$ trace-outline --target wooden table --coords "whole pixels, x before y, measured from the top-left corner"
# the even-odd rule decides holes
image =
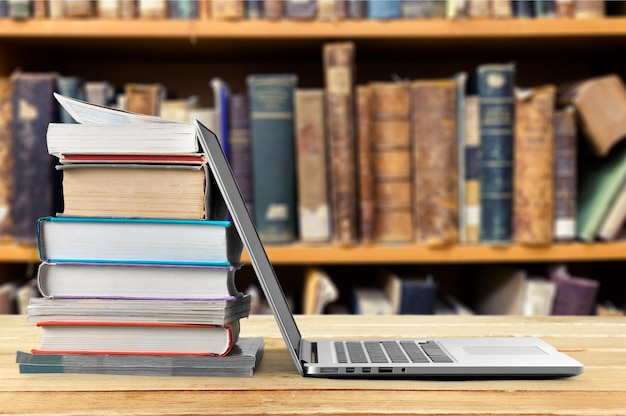
[[[24,316],[0,316],[0,415],[120,415],[295,414],[422,414],[483,415],[487,414],[612,415],[626,415],[626,317],[557,317],[535,318],[483,316],[479,317],[421,316],[366,317],[362,316],[296,316],[305,338],[332,336],[354,337],[411,335],[428,337],[467,336],[539,336],[586,365],[584,373],[572,378],[549,380],[428,381],[418,380],[340,380],[305,378],[298,375],[288,355],[272,316],[254,316],[242,322],[242,336],[264,336],[266,344],[265,357],[253,378],[162,377],[61,374],[20,374],[14,360],[16,350],[28,350],[39,345],[40,329],[26,322]]]

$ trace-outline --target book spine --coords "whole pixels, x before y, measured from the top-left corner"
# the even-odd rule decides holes
[[[574,109],[570,106],[565,109],[556,111],[554,119],[555,145],[555,189],[554,222],[554,240],[571,240],[575,238],[576,229],[577,193],[577,129]]]
[[[370,84],[371,95],[370,102],[370,126],[373,160],[374,204],[375,240],[381,243],[405,243],[413,241],[412,182],[411,144],[409,117],[410,105],[409,84],[405,82],[376,82]]]
[[[369,0],[368,5],[368,18],[372,20],[386,20],[397,19],[401,18],[402,14],[401,7],[401,0]]]
[[[65,96],[82,100],[85,100],[84,87],[83,89],[84,84],[81,78],[74,76],[64,76],[58,75],[56,81],[56,86],[59,93]],[[77,123],[68,112],[59,105],[59,113],[60,121],[64,123]]]
[[[479,120],[479,101],[476,95],[466,96],[465,103],[465,113],[464,144],[463,149],[464,159],[463,163],[464,171],[463,183],[464,191],[463,205],[464,231],[464,238],[462,242],[470,244],[479,242],[480,230],[480,143]]]
[[[230,164],[243,197],[251,213],[252,211],[253,202],[252,191],[252,173],[250,125],[250,118],[248,100],[247,94],[243,93],[231,94],[229,105],[229,138]]]
[[[444,18],[446,14],[446,0],[401,0],[401,17],[410,19],[419,18],[427,19],[436,18]]]
[[[285,5],[285,17],[289,19],[298,20],[311,20],[317,17],[317,12],[318,4],[317,0],[286,0]]]
[[[250,103],[250,120],[252,150],[254,218],[261,239],[267,243],[287,243],[296,239],[296,174],[295,165],[294,114],[293,93],[297,83],[297,76],[288,74],[278,74],[274,75],[250,75],[247,80]]]
[[[558,18],[573,18],[575,14],[575,0],[556,0],[555,9],[555,16]],[[594,1],[595,4],[600,2]]]
[[[197,0],[168,0],[168,15],[170,19],[196,19],[199,15],[199,5]]]
[[[245,7],[244,0],[211,0],[212,13],[212,17],[217,20],[239,20],[244,18],[245,12]]]
[[[325,43],[323,53],[323,59],[326,99],[326,103],[328,110],[328,127],[331,181],[333,229],[335,241],[341,244],[350,245],[356,243],[358,236],[356,168],[355,133],[354,114],[355,110],[354,95],[354,63],[355,45],[351,42]]]
[[[245,0],[245,15],[247,19],[259,19],[263,18],[263,0]]]
[[[490,0],[469,0],[467,8],[468,17],[478,19],[486,19],[491,17]]]
[[[13,148],[15,183],[15,194],[11,209],[14,221],[14,232],[16,241],[30,243],[36,242],[35,225],[38,218],[55,212],[57,203],[58,180],[54,172],[54,158],[47,153],[46,134],[48,123],[56,121],[57,108],[52,96],[55,86],[56,75],[52,73],[18,73],[13,76],[12,114],[13,122]]]
[[[328,188],[326,149],[326,139],[324,93],[323,89],[296,89],[295,94],[295,116],[297,165],[298,195],[298,212],[300,239],[305,242],[325,242],[330,240],[330,208]]]
[[[491,5],[491,17],[498,19],[502,19],[511,18],[513,15],[511,0],[505,1],[492,0]]]
[[[270,20],[278,20],[284,17],[284,12],[285,4],[284,0],[263,0],[263,15],[265,19]]]
[[[369,87],[365,85],[361,85],[356,87],[357,114],[358,156],[359,194],[358,198],[359,202],[359,213],[360,235],[362,243],[369,244],[375,241],[375,212],[374,189],[374,172],[373,149],[370,125],[370,110],[371,92]]]
[[[534,15],[534,0],[513,0],[512,8],[513,16],[516,18],[532,18]]]
[[[163,97],[163,87],[159,84],[150,83],[152,84],[127,83],[125,86],[126,104],[126,110],[133,113],[148,115],[154,115],[159,116],[161,104]]]
[[[457,97],[458,89],[457,82],[452,79],[442,79],[440,80],[416,80],[411,85],[411,132],[412,136],[414,176],[413,185],[414,211],[416,238],[419,243],[438,246],[458,243],[458,158]]]
[[[553,239],[554,187],[554,140],[553,117],[556,89],[555,85],[546,85],[528,90],[518,90],[516,97],[515,122],[514,165],[513,223],[514,241],[518,243],[536,245],[546,245],[551,243]]]
[[[556,0],[535,0],[534,4],[535,6],[535,16],[538,18],[554,18],[556,15]]]
[[[515,73],[514,64],[490,64],[479,66],[477,76],[479,100],[481,165],[480,172],[481,206],[481,241],[486,243],[499,244],[505,244],[510,243],[512,236],[512,178],[514,119],[514,97],[513,93]]]
[[[0,80],[0,237],[7,236],[13,236],[14,230],[13,213],[11,207],[15,190],[14,161],[12,127],[13,118],[12,101],[12,83],[10,79],[3,76]]]
[[[605,0],[574,0],[574,13],[573,11],[574,18],[582,19],[589,18],[600,18],[605,17],[606,13],[606,9],[607,3]]]

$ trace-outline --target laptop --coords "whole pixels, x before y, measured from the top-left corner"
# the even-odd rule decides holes
[[[231,169],[216,135],[195,119],[199,141],[206,154],[211,171],[222,194],[235,226],[247,251],[261,287],[272,311],[297,371],[304,376],[332,378],[521,378],[551,378],[579,375],[583,370],[583,365],[538,338],[505,337],[501,338],[441,338],[435,339],[419,337],[402,339],[307,340],[302,337],[276,275],[245,204]]]

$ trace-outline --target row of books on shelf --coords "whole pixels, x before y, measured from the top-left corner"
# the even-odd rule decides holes
[[[549,84],[528,88],[516,86],[516,63],[481,64],[471,72],[443,78],[377,81],[354,85],[355,47],[352,42],[334,42],[323,45],[324,87],[299,88],[297,74],[249,74],[244,91],[238,91],[218,77],[210,79],[214,107],[199,106],[196,98],[168,99],[163,85],[128,83],[116,99],[114,86],[51,73],[18,73],[0,83],[2,110],[0,137],[7,145],[1,162],[0,203],[7,214],[0,220],[0,234],[15,236],[18,241],[35,241],[34,223],[40,218],[62,211],[65,215],[127,217],[139,211],[144,217],[200,219],[210,218],[211,183],[190,122],[195,118],[217,133],[264,243],[285,244],[296,242],[351,245],[360,243],[445,245],[462,244],[546,244],[577,239],[588,241],[618,239],[626,214],[626,91],[619,75],[607,74],[564,86]],[[160,122],[100,127],[86,124],[53,123],[58,105],[45,98],[55,91],[100,105],[116,104],[134,113],[163,116]],[[62,160],[55,171],[40,168],[53,160],[52,155]],[[63,202],[57,199],[62,186]]]
[[[249,316],[251,297],[239,291],[235,284],[235,273],[240,267],[241,241],[216,193],[211,200],[206,197],[210,181],[208,174],[203,174],[202,186],[189,191],[198,196],[204,214],[198,219],[173,218],[167,213],[157,218],[130,211],[123,218],[104,215],[74,216],[67,214],[39,218],[36,225],[38,249],[41,261],[37,274],[37,285],[42,296],[31,299],[27,309],[27,319],[42,328],[42,343],[30,352],[19,352],[17,358],[21,372],[87,372],[125,374],[252,376],[262,352],[263,339],[240,339],[240,320]],[[181,132],[166,128],[171,124],[185,127],[182,135],[197,141],[193,126],[182,123],[163,123],[162,118],[139,115],[56,97],[77,123],[50,123],[47,138],[51,137],[59,126],[72,127],[60,135],[79,137],[81,141],[89,141],[98,134],[83,134],[81,128],[87,126],[99,131],[119,131],[116,127],[155,125],[166,143]],[[122,176],[118,176],[120,199],[125,194],[144,193],[149,202],[159,197],[144,189],[136,189]],[[125,151],[117,149],[113,138],[109,144],[102,143],[107,155],[126,155]],[[59,157],[60,164],[70,166],[78,162],[68,162],[48,146],[50,153]],[[136,164],[149,169],[153,166],[150,161],[141,160]],[[131,140],[131,136],[122,134],[117,140]],[[82,154],[78,146],[67,153]],[[165,156],[170,154],[167,149],[158,154]],[[133,134],[140,134],[142,130],[132,129]]]
[[[597,18],[612,14],[624,14],[625,7],[622,1],[586,0],[5,0],[0,2],[0,15],[16,19],[67,18],[138,19],[197,19],[234,20],[255,19],[278,20],[312,20],[333,21],[351,19],[391,20],[397,19],[520,18]]]
[[[525,270],[514,266],[496,265],[485,265],[471,269],[472,284],[465,287],[458,281],[451,284],[447,281],[446,272],[441,269],[436,272],[426,272],[418,266],[379,266],[368,278],[358,277],[359,282],[351,286],[342,285],[342,279],[349,277],[350,273],[321,267],[306,267],[303,271],[303,287],[301,297],[301,314],[348,314],[381,315],[405,314],[504,315],[538,316],[559,315],[624,315],[621,299],[600,299],[600,281],[592,278],[571,275],[567,266],[558,264],[548,268],[544,275],[532,274]],[[262,301],[253,301],[253,313],[268,313],[269,308],[264,306]],[[292,304],[296,303],[293,297],[288,297]],[[341,287],[350,293],[341,293]],[[254,290],[248,289],[249,293],[254,294]]]

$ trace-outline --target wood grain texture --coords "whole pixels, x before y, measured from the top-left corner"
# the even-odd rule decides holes
[[[65,374],[21,375],[15,363],[15,350],[28,350],[39,343],[40,329],[26,322],[24,317],[3,315],[0,321],[0,411],[6,415],[43,414],[118,414],[141,415],[253,414],[371,414],[373,410],[380,414],[418,414],[583,415],[626,415],[626,317],[600,317],[396,316],[296,316],[301,330],[306,338],[422,335],[430,337],[469,336],[538,336],[585,364],[585,371],[578,377],[550,380],[410,381],[340,380],[305,378],[298,375],[288,355],[273,317],[255,315],[242,322],[242,336],[263,336],[266,344],[264,357],[256,375],[250,378],[150,377]]]

